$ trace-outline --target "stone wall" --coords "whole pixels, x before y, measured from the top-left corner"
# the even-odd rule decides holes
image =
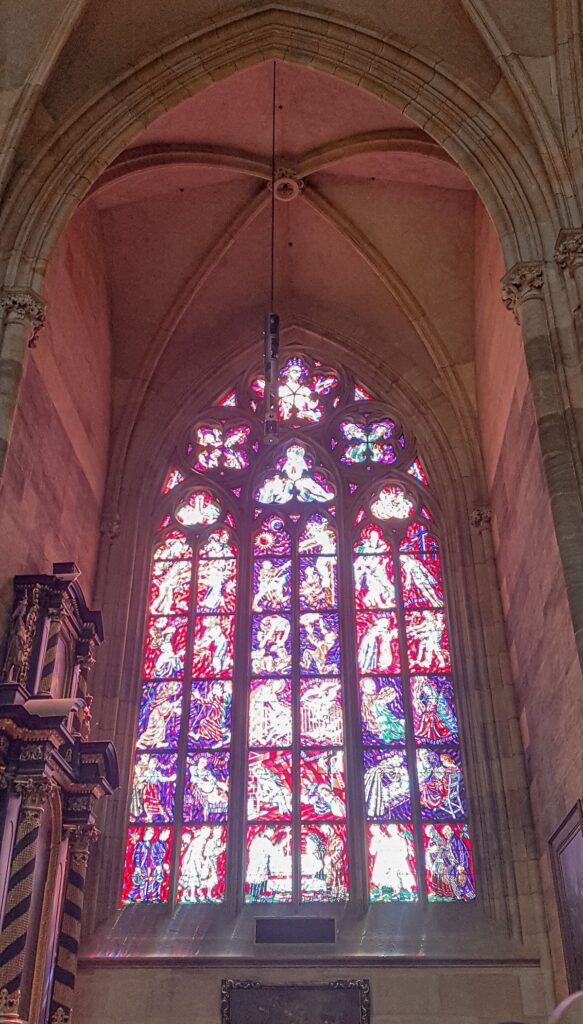
[[[565,993],[564,970],[548,853],[548,840],[579,797],[583,754],[580,738],[583,722],[583,687],[561,563],[556,539],[519,327],[500,303],[500,279],[504,271],[494,230],[482,208],[477,213],[476,266],[476,374],[482,442],[493,517],[493,534],[512,670],[516,691],[542,875],[551,944],[559,993]]]
[[[0,493],[0,616],[4,616],[12,600],[12,576],[18,573],[51,571],[53,561],[76,560],[83,573],[83,585],[90,601],[99,539],[99,525],[109,443],[110,373],[110,352],[105,285],[102,270],[99,224],[89,210],[81,210],[57,247],[46,276],[47,325],[39,337],[37,347],[29,350]]]

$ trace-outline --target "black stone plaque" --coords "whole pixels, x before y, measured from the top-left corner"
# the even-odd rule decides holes
[[[368,980],[340,980],[319,984],[275,985],[243,980],[228,980],[222,982],[221,1001],[221,1024],[370,1024],[370,987]]]

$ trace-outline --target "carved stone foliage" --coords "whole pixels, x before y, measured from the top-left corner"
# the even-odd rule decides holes
[[[573,273],[576,268],[583,267],[583,227],[581,228],[562,228],[558,236],[555,247],[555,258],[557,262],[562,269]]]
[[[45,323],[45,306],[41,299],[30,290],[22,289],[12,289],[3,292],[0,296],[0,308],[5,318],[22,321],[30,324],[32,332],[28,342],[28,347],[35,347],[38,336]]]
[[[33,587],[20,590],[17,594],[10,620],[2,675],[6,681],[26,683],[34,639],[39,616],[40,587]]]
[[[470,527],[476,532],[481,532],[486,529],[490,528],[492,520],[492,513],[490,507],[486,506],[481,506],[473,509],[470,515]]]
[[[543,265],[539,262],[516,263],[502,278],[502,300],[505,306],[512,312],[517,323],[519,323],[519,310],[522,303],[530,299],[542,297],[543,280]]]

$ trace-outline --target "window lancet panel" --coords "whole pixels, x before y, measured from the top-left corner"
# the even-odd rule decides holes
[[[305,356],[291,355],[280,368],[280,444],[276,450],[260,448],[263,378],[251,375],[229,391],[191,428],[180,457],[164,478],[149,586],[142,680],[130,798],[122,903],[339,905],[364,889],[371,903],[467,901],[476,895],[437,533],[426,470],[405,428],[341,368],[329,369]],[[232,764],[244,766],[245,779],[231,779]],[[243,866],[241,892],[236,891],[237,868]]]

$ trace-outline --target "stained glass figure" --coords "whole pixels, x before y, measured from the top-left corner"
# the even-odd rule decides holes
[[[232,558],[210,558],[206,560],[200,557],[197,576],[197,610],[201,612],[235,612],[235,601],[237,574],[236,560]]]
[[[279,419],[283,421],[295,420],[309,424],[317,423],[322,419],[325,407],[322,398],[335,390],[340,383],[336,374],[311,374],[301,357],[292,357],[281,367],[279,375]],[[252,383],[252,388],[259,397],[263,398],[265,386],[264,378],[256,378]]]
[[[358,612],[356,616],[358,659],[359,671],[364,675],[379,673],[385,675],[400,674],[400,656],[399,639],[397,618],[394,612],[381,613],[373,612]]]
[[[415,737],[418,743],[428,741],[436,745],[457,738],[458,726],[454,698],[453,685],[450,678],[435,676],[412,676],[411,681],[411,699]]]
[[[247,826],[247,854],[245,896],[245,903],[283,903],[290,902],[292,898],[292,842],[291,827],[287,825],[275,825],[262,824]]]
[[[321,556],[314,558],[300,559],[299,589],[300,593],[300,607],[307,609],[325,609],[335,607],[337,603],[336,558],[328,556]]]
[[[165,495],[169,493],[184,480],[184,476],[179,469],[173,467],[169,472],[165,480],[162,490],[162,494]]]
[[[254,570],[254,588],[253,611],[262,611],[288,609],[291,601],[291,563],[289,559],[274,558],[270,559],[255,559]]]
[[[201,526],[210,525],[217,521],[221,513],[221,506],[218,500],[212,497],[207,491],[193,491],[187,498],[180,502],[175,511],[175,518],[180,524],[188,526]]]
[[[406,611],[405,616],[409,666],[412,672],[428,673],[447,672],[450,667],[450,658],[447,631],[444,613],[440,611]]]
[[[195,624],[192,663],[193,676],[197,678],[223,678],[232,676],[234,651],[234,620],[232,616],[205,616],[196,617]]]
[[[417,872],[413,829],[411,825],[389,823],[368,825],[370,902],[410,902],[418,900]]]
[[[180,859],[178,879],[177,903],[221,903],[224,899],[226,888],[226,855],[227,829],[223,826],[201,826],[184,828],[181,837]]]
[[[249,701],[249,745],[255,747],[291,746],[292,740],[291,680],[279,678],[251,679]]]
[[[209,748],[228,746],[231,738],[231,714],[232,684],[230,680],[214,679],[212,680],[197,680],[193,681],[189,713],[188,743],[190,747],[195,746]]]
[[[291,820],[292,809],[291,760],[291,751],[250,751],[249,758],[247,795],[248,799],[247,814],[249,820],[282,821]]]
[[[241,470],[247,468],[249,464],[249,457],[246,449],[250,434],[250,427],[244,424],[232,425],[222,424],[203,424],[196,429],[195,462],[195,469],[202,472],[222,468],[228,470]]]
[[[374,547],[373,541],[377,535],[372,533],[366,542],[355,545],[356,552],[365,549],[366,554],[355,554],[353,566],[355,593],[355,601],[357,609],[387,609],[395,606],[395,592],[393,563],[391,553],[371,554]]]
[[[406,821],[411,819],[411,797],[407,755],[404,749],[395,747],[384,750],[380,749],[365,749],[363,754],[364,770],[364,786],[367,815],[371,819],[384,819]]]
[[[303,672],[321,675],[338,673],[340,665],[339,637],[338,616],[333,614],[303,613],[300,617],[300,665]]]
[[[341,689],[340,679],[333,677],[326,678],[311,677],[300,680],[300,744],[305,745],[338,745],[343,743],[343,723]]]
[[[159,616],[149,620],[147,629],[145,653],[144,673],[147,678],[163,678],[182,677],[184,673],[184,664],[186,649],[186,641],[187,619],[183,616]]]
[[[337,549],[336,536],[334,528],[326,516],[320,513],[315,513],[307,520],[298,540],[298,550],[301,555],[335,555]]]
[[[172,834],[171,829],[167,827],[133,827],[128,830],[122,891],[122,903],[161,903],[167,901],[169,893]]]
[[[377,498],[371,502],[371,513],[377,518],[382,520],[399,519],[405,519],[414,514],[415,508],[414,504],[399,485],[393,485],[382,488],[379,493]]]
[[[361,465],[369,462],[390,465],[396,461],[394,432],[396,424],[388,418],[377,422],[368,422],[364,420],[345,420],[340,423],[340,430],[346,442],[341,458],[341,462],[347,465]]]
[[[301,829],[301,902],[342,902],[348,900],[348,875],[347,834],[346,825],[340,824],[315,823],[308,825],[303,825]]]
[[[137,744],[137,749],[150,749],[168,747],[175,748],[178,743],[180,731],[183,682],[179,679],[146,680],[143,686],[139,712]]]
[[[463,788],[463,778],[459,750],[456,745],[451,744],[438,750],[428,747],[417,748],[417,772],[422,816],[423,820],[442,821],[446,819],[458,819],[464,817],[466,811]]]
[[[401,578],[404,605],[408,608],[439,608],[443,606],[443,593],[439,561],[423,559],[415,554],[402,553],[400,558]]]
[[[183,816],[185,822],[196,821],[223,822],[227,819],[229,791],[229,752],[205,752],[204,753],[188,754],[186,761]]]
[[[362,729],[363,743],[368,744],[390,744],[405,740],[405,722],[401,679],[383,676],[378,677],[364,676],[360,682]]]
[[[305,750],[301,752],[300,765],[301,820],[306,821],[321,820],[325,821],[345,818],[346,810],[344,766],[344,756],[341,750],[328,750]]]
[[[291,667],[291,623],[288,617],[278,614],[262,615],[253,615],[252,634],[252,653],[251,657],[253,674],[257,676],[264,675],[269,676],[274,674],[281,675],[289,674]]]
[[[470,900],[475,899],[474,876],[471,843],[467,824],[444,824],[423,826],[426,880],[429,902],[437,901]]]
[[[163,541],[157,546],[154,552],[154,560],[168,561],[175,559],[192,559],[192,549],[183,534],[177,530],[173,530],[167,534]]]
[[[276,463],[276,475],[266,478],[255,494],[255,499],[262,504],[288,504],[294,497],[302,503],[329,502],[335,497],[334,488],[328,484],[325,474],[313,468],[313,459],[308,455],[304,446],[300,444],[292,444],[287,449],[284,456]]]
[[[176,754],[147,754],[137,754],[135,760],[130,805],[130,821],[137,823],[158,823],[171,822],[173,818],[177,760]]]
[[[191,561],[164,561],[156,559],[154,562],[151,580],[149,608],[152,615],[161,615],[168,616],[187,612],[189,604],[191,571]]]

